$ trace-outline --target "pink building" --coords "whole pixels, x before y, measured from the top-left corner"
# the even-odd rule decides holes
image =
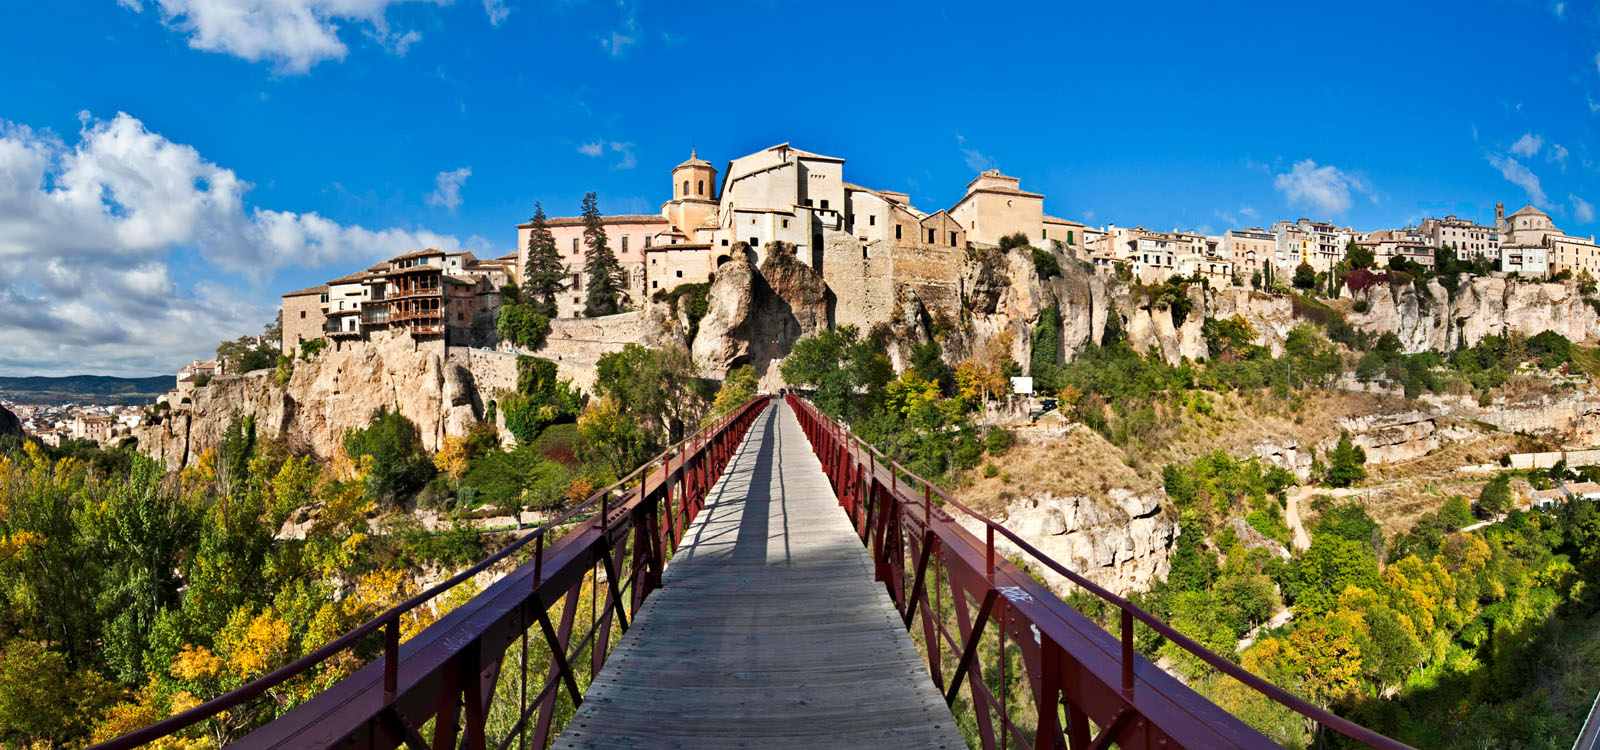
[[[646,293],[645,272],[645,249],[657,243],[669,244],[669,240],[657,236],[672,232],[672,227],[665,217],[657,215],[617,215],[603,217],[608,243],[627,277],[627,291],[633,305],[642,304]],[[558,316],[563,317],[581,316],[587,289],[583,271],[586,247],[583,241],[584,226],[582,217],[553,217],[546,221],[569,274],[567,290],[558,298]],[[518,224],[518,275],[527,262],[527,245],[532,223]]]

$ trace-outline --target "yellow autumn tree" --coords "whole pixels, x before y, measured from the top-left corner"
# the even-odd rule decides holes
[[[438,470],[454,479],[460,479],[468,470],[470,455],[466,438],[459,436],[445,436],[438,451],[433,457],[433,463]]]

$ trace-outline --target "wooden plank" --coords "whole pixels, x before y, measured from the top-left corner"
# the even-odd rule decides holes
[[[558,748],[729,748],[740,747],[965,748],[965,743],[883,587],[873,579],[873,563],[855,535],[793,413],[784,407],[768,409],[753,426],[663,574],[664,588],[652,594],[587,692],[583,704],[553,747]]]

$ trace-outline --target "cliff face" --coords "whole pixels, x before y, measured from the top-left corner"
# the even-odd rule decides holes
[[[1367,302],[1368,312],[1350,314],[1349,321],[1359,328],[1377,333],[1396,333],[1409,354],[1430,349],[1446,350],[1475,345],[1486,336],[1518,331],[1529,336],[1549,329],[1574,341],[1588,341],[1600,336],[1600,315],[1583,300],[1574,284],[1526,281],[1492,277],[1463,277],[1453,295],[1435,280],[1426,284],[1426,294],[1420,293],[1415,285],[1375,284],[1354,297]]]
[[[721,378],[730,370],[746,364],[754,366],[763,385],[774,388],[782,383],[776,367],[797,341],[829,326],[829,287],[813,269],[794,256],[792,244],[777,242],[768,243],[766,257],[758,269],[747,261],[746,243],[737,243],[730,262],[719,268],[712,284],[707,314],[702,318],[690,352],[706,376]]]
[[[445,435],[465,435],[481,416],[483,404],[473,372],[476,368],[483,379],[502,383],[515,378],[514,356],[498,355],[466,361],[447,360],[439,346],[417,346],[406,336],[378,336],[363,345],[325,350],[308,362],[297,362],[289,381],[279,385],[275,369],[213,378],[208,386],[194,390],[191,404],[176,406],[166,420],[134,430],[142,450],[165,461],[170,468],[181,468],[218,443],[235,415],[254,417],[259,434],[277,436],[324,457],[333,455],[346,430],[365,426],[380,407],[389,407],[416,423],[425,449],[436,450]]]
[[[1059,497],[1047,492],[1038,497],[1013,500],[995,520],[1052,559],[1119,595],[1148,589],[1155,581],[1165,578],[1170,569],[1170,552],[1179,530],[1170,513],[1162,510],[1162,493],[1137,494],[1123,489],[1112,489],[1105,499],[1097,501],[1088,497]],[[1031,566],[1050,586],[1064,595],[1074,588],[1064,577],[1040,565]],[[998,534],[995,547],[1005,556],[1029,561],[1030,556]],[[981,524],[966,516],[961,523],[983,540]]]

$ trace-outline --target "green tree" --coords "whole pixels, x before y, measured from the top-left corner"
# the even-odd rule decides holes
[[[541,205],[536,201],[536,210],[532,218],[527,248],[529,254],[524,268],[523,295],[526,303],[532,305],[535,312],[550,319],[557,316],[557,295],[566,289],[567,273]]]
[[[910,353],[911,370],[921,379],[938,384],[942,393],[947,396],[954,394],[954,380],[952,371],[944,361],[942,347],[936,339],[912,346]]]
[[[1477,511],[1479,516],[1486,519],[1496,517],[1510,508],[1512,503],[1512,498],[1509,486],[1509,476],[1501,475],[1488,482],[1480,493],[1477,505]]]
[[[684,437],[688,426],[699,424],[708,406],[709,384],[702,380],[689,352],[681,347],[654,349],[629,343],[622,350],[603,355],[597,363],[596,394],[611,398],[624,413],[637,421],[649,447],[659,449]]]
[[[731,413],[755,397],[758,387],[758,381],[754,368],[749,365],[744,365],[730,371],[715,397],[710,411],[703,420],[703,424],[709,425],[718,419]]]
[[[85,518],[91,534],[103,545],[108,561],[104,582],[98,594],[98,608],[106,630],[103,646],[106,660],[119,679],[126,683],[135,683],[152,666],[144,663],[147,639],[163,610],[177,607],[182,580],[178,575],[185,551],[193,548],[199,537],[201,517],[200,509],[163,490],[164,465],[141,455],[135,456],[126,479],[110,485],[104,502],[90,508]]]
[[[1314,268],[1306,263],[1301,263],[1296,268],[1293,278],[1293,285],[1298,288],[1308,290],[1312,289],[1316,284],[1316,272]]]
[[[543,346],[548,336],[551,326],[549,318],[539,312],[537,305],[523,304],[502,305],[497,323],[497,328],[500,338],[528,350],[536,350]]]
[[[1376,591],[1380,584],[1377,561],[1367,544],[1352,541],[1333,534],[1321,534],[1313,537],[1311,546],[1302,556],[1290,563],[1288,591],[1292,594],[1297,617],[1311,617],[1328,612],[1337,604],[1339,596],[1349,585]]]
[[[375,501],[386,501],[396,499],[422,486],[434,473],[433,463],[422,449],[420,435],[414,423],[398,412],[391,412],[384,406],[374,415],[366,428],[351,429],[345,433],[343,443],[346,453],[363,474],[368,498]]]
[[[1329,457],[1330,465],[1325,480],[1332,487],[1350,487],[1365,477],[1366,473],[1364,467],[1366,456],[1365,451],[1352,443],[1348,432],[1344,432]]]
[[[1350,241],[1347,245],[1345,261],[1354,269],[1370,269],[1375,267],[1376,263],[1375,257],[1371,248]]]
[[[588,286],[585,308],[585,317],[598,317],[616,314],[622,311],[625,293],[624,273],[609,246],[602,216],[598,210],[595,192],[586,193],[583,203],[582,215],[584,224],[585,264]]]

